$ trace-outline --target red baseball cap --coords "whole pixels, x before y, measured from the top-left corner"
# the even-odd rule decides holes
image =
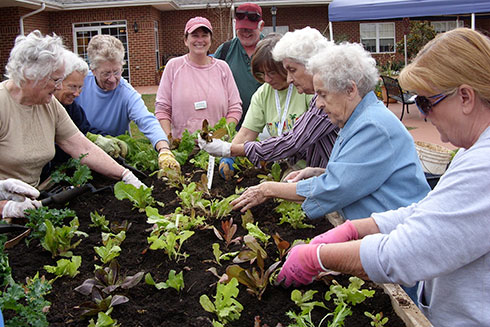
[[[212,26],[208,19],[198,16],[197,17],[191,18],[186,24],[184,33],[190,33],[194,32],[197,28],[203,27],[207,28],[211,33],[212,31]]]
[[[235,14],[236,22],[236,29],[257,29],[260,21],[262,20],[262,10],[260,6],[254,3],[245,3],[237,7]]]

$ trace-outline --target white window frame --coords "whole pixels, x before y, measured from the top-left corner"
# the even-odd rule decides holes
[[[155,45],[155,49],[156,67],[156,71],[158,71],[161,65],[161,61],[159,47],[159,25],[158,21],[154,21],[154,31]]]
[[[80,55],[88,62],[86,54],[82,54],[78,53],[77,32],[96,31],[98,35],[103,34],[102,31],[103,29],[112,28],[125,28],[126,34],[126,41],[123,45],[125,49],[125,58],[126,64],[124,67],[123,76],[130,84],[131,80],[130,72],[129,37],[127,21],[125,20],[108,20],[106,21],[98,21],[82,22],[72,23],[73,36],[73,52]],[[110,25],[105,23],[113,23],[115,22],[121,22],[118,24]]]
[[[431,24],[432,26],[436,32],[437,33],[443,33],[456,28],[459,27],[464,27],[464,21],[460,20],[453,20],[449,21],[431,21]],[[440,24],[445,26],[442,29],[436,28],[435,24]],[[448,24],[455,23],[455,26],[450,28]]]
[[[395,23],[393,22],[386,22],[384,23],[360,23],[359,32],[360,30],[360,43],[363,44],[362,34],[363,34],[362,30],[363,26],[371,25],[375,25],[376,33],[376,34],[375,38],[364,38],[364,40],[370,40],[375,39],[376,41],[376,51],[371,53],[381,54],[386,53],[395,53],[396,51],[396,34]],[[385,52],[381,52],[380,49],[380,39],[393,39],[393,51]],[[384,37],[380,37],[380,26],[384,25],[388,25],[388,24],[393,26],[393,36],[392,38]]]

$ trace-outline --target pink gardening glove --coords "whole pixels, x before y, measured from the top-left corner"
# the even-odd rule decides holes
[[[357,240],[359,236],[357,230],[354,226],[350,220],[346,220],[344,223],[330,230],[315,237],[311,240],[309,244],[318,244],[337,243],[346,242],[352,240]]]
[[[291,249],[283,266],[277,278],[277,283],[283,283],[287,288],[291,285],[296,286],[311,283],[320,272],[327,271],[321,265],[319,257],[319,251],[323,244],[300,244]]]

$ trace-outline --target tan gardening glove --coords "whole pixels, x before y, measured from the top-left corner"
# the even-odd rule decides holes
[[[111,136],[106,136],[106,137],[88,132],[86,136],[90,140],[98,146],[105,152],[114,158],[116,158],[120,156],[125,157],[128,152],[128,147],[125,142]]]
[[[173,154],[169,149],[164,149],[159,152],[158,159],[158,161],[160,169],[160,172],[164,174],[161,175],[165,175],[162,170],[167,169],[177,170],[180,175],[180,169],[181,171],[180,165]]]

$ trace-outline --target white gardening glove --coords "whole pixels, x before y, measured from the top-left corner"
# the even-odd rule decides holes
[[[38,190],[32,186],[22,181],[15,179],[12,178],[4,180],[0,180],[0,200],[13,200],[18,202],[22,202],[26,197],[33,199],[39,197],[40,194]]]
[[[24,210],[30,209],[34,209],[38,208],[42,206],[42,203],[39,201],[26,198],[23,202],[12,201],[8,201],[5,205],[2,212],[2,217],[5,218],[17,218],[24,217]]]
[[[203,140],[198,134],[198,144],[200,148],[201,149],[207,152],[211,155],[217,157],[230,157],[231,155],[231,143],[223,141],[219,139],[214,139],[210,142],[209,143],[205,140]]]
[[[122,174],[121,177],[122,181],[127,184],[130,184],[136,187],[136,188],[140,188],[140,186],[144,186],[146,188],[148,187],[140,181],[132,172],[127,169],[125,169]]]

